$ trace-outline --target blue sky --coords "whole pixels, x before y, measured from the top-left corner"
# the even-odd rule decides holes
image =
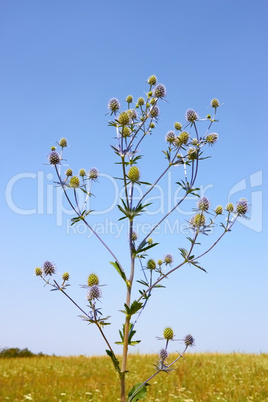
[[[112,315],[112,324],[106,331],[111,342],[117,340],[123,317],[119,311],[124,301],[125,290],[120,278],[109,264],[110,256],[92,236],[81,227],[70,229],[68,222],[72,216],[68,214],[60,190],[53,187],[54,171],[46,163],[50,147],[65,136],[70,146],[66,152],[67,163],[76,173],[81,168],[97,167],[102,175],[95,185],[91,208],[100,212],[91,219],[123,264],[128,264],[126,233],[111,232],[111,226],[118,228],[118,210],[113,205],[117,191],[112,178],[119,175],[117,159],[109,145],[115,144],[115,132],[108,126],[107,103],[111,97],[117,97],[123,105],[125,97],[131,93],[136,100],[147,90],[146,79],[153,74],[167,87],[167,102],[162,104],[158,126],[153,135],[145,140],[140,149],[143,156],[141,167],[142,181],[153,181],[164,170],[165,135],[177,120],[184,123],[185,110],[192,107],[203,117],[210,113],[209,105],[212,98],[217,97],[222,104],[218,112],[219,122],[213,128],[219,135],[218,144],[208,150],[213,158],[203,161],[197,183],[214,206],[246,197],[250,202],[249,220],[237,223],[212,252],[203,257],[202,264],[209,274],[185,266],[166,282],[167,288],[156,290],[137,326],[137,338],[143,341],[135,350],[144,353],[158,352],[162,345],[156,338],[166,326],[172,326],[178,339],[190,332],[196,340],[194,351],[245,352],[268,352],[267,288],[268,282],[266,254],[267,240],[267,194],[264,186],[267,180],[265,148],[267,144],[267,38],[267,1],[250,2],[234,1],[137,1],[132,4],[121,1],[11,1],[2,0],[0,8],[1,93],[0,97],[2,156],[2,251],[0,288],[1,306],[1,322],[0,347],[27,347],[35,352],[62,354],[103,354],[105,346],[94,327],[89,327],[76,316],[80,313],[58,292],[50,292],[34,274],[34,269],[46,260],[54,261],[59,273],[69,271],[71,279],[70,295],[86,309],[86,292],[79,285],[84,284],[90,271],[97,272],[103,285],[102,309],[105,315]],[[170,252],[179,263],[178,247],[186,246],[184,227],[197,200],[191,200],[169,220],[176,230],[153,236],[160,244],[149,256],[157,259]],[[165,212],[174,201],[175,182],[183,178],[183,172],[175,167],[171,174],[160,183],[163,195],[157,202]],[[145,223],[151,223],[161,218],[160,214],[145,215]],[[213,241],[211,237],[203,239],[202,251]],[[173,343],[170,350],[180,350],[180,344]]]

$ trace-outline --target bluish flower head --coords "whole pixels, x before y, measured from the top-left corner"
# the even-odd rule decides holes
[[[155,118],[158,117],[158,116],[160,112],[159,107],[156,105],[155,105],[151,107],[149,114],[151,118]]]
[[[186,346],[193,346],[194,344],[194,337],[193,339],[192,335],[189,334],[184,337],[184,342]]]
[[[162,98],[166,96],[166,89],[164,85],[163,84],[159,84],[154,88],[154,92],[153,93],[156,98]]]
[[[206,142],[210,145],[212,145],[216,143],[218,139],[218,137],[219,137],[217,133],[210,133],[212,134],[208,134],[206,137]]]
[[[93,168],[91,169],[90,169],[88,174],[90,179],[95,180],[98,178],[99,174],[98,170],[97,168]]]
[[[248,209],[248,203],[246,199],[245,198],[241,198],[237,203],[236,208],[236,213],[239,215],[245,215]]]
[[[185,117],[188,122],[193,122],[197,120],[198,118],[198,116],[195,110],[191,109],[189,109],[186,111],[186,115]]]
[[[51,151],[48,157],[49,162],[51,165],[55,165],[60,164],[61,160],[60,154],[56,151]]]
[[[205,197],[201,197],[197,203],[198,210],[199,209],[203,211],[207,211],[209,209],[210,205],[210,203],[207,197],[203,196]]]
[[[167,358],[168,357],[168,353],[166,349],[164,349],[164,348],[160,350],[159,356],[161,360],[162,361],[164,362]]]
[[[43,272],[45,276],[50,275],[50,276],[55,273],[56,269],[55,270],[55,266],[52,262],[48,261],[45,261],[43,265]]]
[[[173,261],[174,260],[172,255],[171,254],[167,254],[164,258],[164,263],[167,264],[171,264]]]
[[[99,299],[101,296],[101,289],[96,285],[92,285],[94,286],[90,287],[87,298],[89,299],[87,300]]]
[[[176,138],[174,131],[169,131],[166,135],[165,140],[170,143],[173,143]]]
[[[120,108],[120,104],[118,100],[119,99],[113,98],[111,98],[108,104],[108,108],[112,113],[116,113]]]

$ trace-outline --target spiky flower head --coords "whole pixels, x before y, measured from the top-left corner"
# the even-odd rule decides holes
[[[220,205],[215,208],[215,212],[217,215],[221,215],[223,212],[223,207]]]
[[[70,187],[73,188],[79,188],[80,182],[79,178],[76,176],[72,176],[74,177],[71,177],[69,184]]]
[[[70,276],[68,272],[64,272],[66,273],[63,273],[62,278],[64,281],[68,281]]]
[[[175,133],[174,131],[169,131],[166,135],[165,140],[170,143],[173,143],[176,138]]]
[[[110,100],[108,104],[108,109],[111,110],[112,113],[116,113],[120,108],[120,104],[118,100],[119,99],[113,98],[111,99]]]
[[[197,120],[198,118],[198,116],[195,110],[191,109],[189,109],[186,111],[186,115],[185,117],[188,122],[193,122]]]
[[[139,180],[140,176],[140,171],[138,167],[136,166],[131,166],[128,172],[128,177],[131,182],[137,182]]]
[[[153,105],[155,106],[151,107],[149,114],[151,118],[155,118],[159,115],[160,111],[158,107],[159,106]]]
[[[153,244],[153,239],[151,237],[147,239],[147,243],[150,245]]]
[[[216,143],[218,139],[218,137],[219,137],[217,133],[210,133],[212,134],[208,134],[206,137],[206,142],[210,145],[212,145]]]
[[[128,95],[126,99],[127,104],[128,103],[132,103],[133,102],[133,98],[132,95]]]
[[[154,260],[153,259],[149,259],[147,263],[147,268],[151,270],[154,270],[156,268],[156,264]]]
[[[226,207],[226,211],[231,212],[235,211],[234,210],[234,205],[232,203],[228,203]]]
[[[133,120],[137,119],[137,113],[135,109],[128,109],[127,112],[128,115],[131,120]]]
[[[185,131],[181,133],[178,137],[179,140],[181,144],[187,144],[187,143],[189,139],[189,133]]]
[[[88,174],[90,179],[95,180],[98,178],[99,174],[98,170],[97,168],[93,168],[91,169],[90,169]]]
[[[137,233],[134,231],[132,233],[132,241],[136,241],[138,237]]]
[[[242,198],[237,202],[236,207],[236,213],[239,215],[245,215],[248,209],[248,203],[246,199],[244,198]]]
[[[96,285],[92,285],[94,286],[90,287],[89,291],[87,296],[88,300],[99,299],[101,296],[101,289]]]
[[[73,173],[72,169],[68,168],[65,173],[67,177],[69,177],[73,175]]]
[[[48,261],[45,261],[43,265],[43,272],[45,276],[54,274],[55,272],[55,266],[52,262]]]
[[[163,331],[163,335],[164,339],[168,340],[172,340],[174,336],[174,334],[173,330],[169,327],[168,327]]]
[[[38,276],[42,276],[42,272],[43,273],[41,268],[40,267],[36,267],[35,270],[35,275]]]
[[[218,99],[215,98],[211,100],[211,107],[215,108],[215,109],[220,106]]]
[[[147,81],[149,85],[155,85],[157,81],[157,77],[154,75],[153,75],[149,77]]]
[[[166,96],[166,89],[164,85],[162,84],[158,84],[154,89],[154,96],[157,98],[162,98]]]
[[[164,258],[165,265],[166,264],[171,264],[173,261],[173,256],[171,254],[167,254]]]
[[[128,113],[127,112],[123,112],[119,115],[118,120],[121,125],[128,125],[130,121],[130,118]]]
[[[144,98],[140,97],[139,97],[137,101],[137,105],[140,106],[144,105],[145,101]]]
[[[55,151],[56,149],[56,147],[55,146],[51,146],[51,151]]]
[[[51,151],[48,157],[48,159],[51,165],[55,165],[60,164],[61,159],[60,154],[56,151]]]
[[[192,335],[189,334],[184,337],[184,342],[186,346],[193,346],[194,344],[194,337],[193,339]]]
[[[98,276],[94,273],[91,273],[88,277],[88,278],[87,282],[89,287],[91,287],[95,285],[99,285],[99,280]]]
[[[168,353],[166,349],[165,350],[164,348],[160,350],[159,355],[159,356],[161,360],[162,361],[164,362],[167,358],[168,357]]]
[[[197,203],[198,210],[199,209],[203,211],[207,211],[209,209],[210,205],[210,203],[207,197],[203,196],[205,197],[201,197]]]
[[[59,142],[59,146],[63,147],[61,148],[67,147],[67,139],[65,138],[61,138],[61,140]]]
[[[188,158],[189,160],[193,160],[197,158],[197,150],[194,148],[190,147],[188,150],[188,154],[187,152]]]
[[[199,213],[195,215],[193,220],[192,223],[194,227],[198,227],[198,228],[205,225],[205,216],[202,214]]]
[[[177,130],[181,130],[182,126],[181,123],[177,122],[174,123],[174,128]]]
[[[122,136],[125,138],[130,136],[131,135],[131,131],[129,127],[128,126],[124,126],[122,130]]]
[[[159,258],[158,262],[157,262],[160,267],[163,263],[164,262],[160,259]]]

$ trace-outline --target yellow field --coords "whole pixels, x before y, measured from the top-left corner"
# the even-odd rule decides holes
[[[119,390],[117,378],[110,361],[108,357],[80,357],[44,357],[0,359],[0,401],[55,401],[118,401]],[[177,401],[192,402],[207,401],[268,401],[268,355],[232,354],[189,354],[175,364],[175,370],[169,374],[161,373],[153,379],[148,391],[147,401],[158,401],[162,402]],[[154,372],[153,364],[158,360],[156,355],[137,355],[129,355],[129,368],[131,372],[128,376],[128,390],[134,383],[144,380]]]

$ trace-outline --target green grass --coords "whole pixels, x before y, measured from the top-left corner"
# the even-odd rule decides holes
[[[118,401],[119,390],[117,377],[108,357],[80,357],[39,357],[8,359],[4,358],[0,359],[0,401],[25,401],[29,400],[41,402],[49,401]],[[190,402],[209,401],[268,401],[268,355],[234,354],[188,354],[176,363],[175,371],[168,373],[161,373],[152,379],[151,386],[148,390],[147,401],[161,402],[178,401]],[[129,360],[128,389],[135,383],[144,380],[154,372],[153,364],[157,361],[157,355],[137,355],[129,355]]]

